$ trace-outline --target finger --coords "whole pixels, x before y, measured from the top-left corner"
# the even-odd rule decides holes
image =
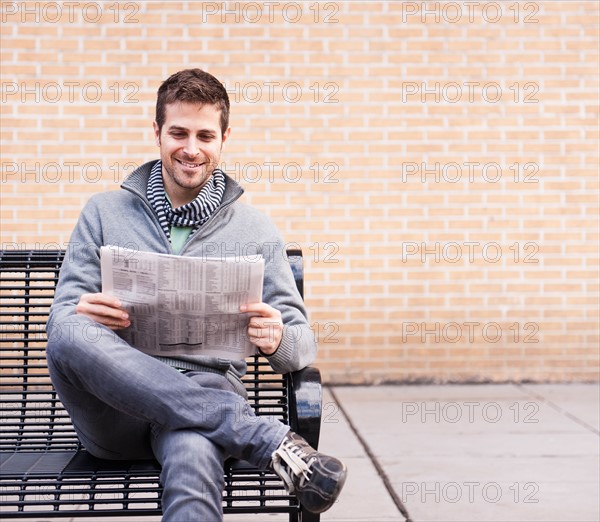
[[[82,314],[100,324],[109,328],[113,330],[123,329],[128,327],[131,323],[129,319],[125,320],[117,320],[93,314],[86,314]]]
[[[240,311],[245,312],[257,313],[261,316],[268,316],[272,314],[272,311],[275,311],[275,309],[265,303],[259,302],[261,303],[251,303],[245,304],[240,307]]]
[[[249,338],[254,339],[259,339],[263,337],[264,333],[263,329],[257,328],[249,328],[248,330],[248,334]]]
[[[281,334],[282,330],[274,328],[248,328],[248,336],[251,340],[256,339],[265,340],[270,343],[278,342],[281,338]]]
[[[261,347],[261,348],[268,347],[271,343],[266,339],[259,337],[250,337],[250,342],[256,346]]]
[[[93,294],[89,293],[87,294],[83,294],[80,299],[80,303],[82,301],[93,304],[99,304],[107,306],[114,308],[122,308],[122,304],[120,300],[116,297],[109,294],[103,293],[95,293]]]
[[[259,320],[250,321],[248,325],[249,329],[263,330],[266,332],[271,332],[271,335],[274,335],[274,332],[283,330],[283,325],[281,321],[276,320],[264,319],[257,319]]]
[[[249,322],[248,326],[256,328],[265,328],[267,325],[266,319],[262,317],[258,316],[256,317],[252,317]]]
[[[279,343],[268,339],[261,338],[251,341],[255,346],[259,348],[268,355],[274,352],[278,346]]]
[[[262,335],[263,329],[255,327],[249,327],[247,331],[249,336],[250,337],[254,338],[258,338],[262,337]]]
[[[123,320],[128,319],[129,315],[127,312],[119,308],[115,308],[100,304],[91,304],[86,302],[80,303],[76,306],[76,312],[90,315],[98,316],[110,319]]]

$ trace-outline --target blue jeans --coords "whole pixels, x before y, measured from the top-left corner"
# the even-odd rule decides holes
[[[82,315],[73,315],[51,325],[48,332],[47,358],[52,382],[71,418],[76,431],[87,450],[97,457],[109,459],[139,459],[156,457],[162,466],[161,479],[163,486],[163,521],[222,521],[222,494],[224,486],[223,461],[230,456],[247,461],[260,468],[266,468],[289,428],[273,418],[256,416],[246,400],[233,391],[233,387],[224,376],[205,372],[191,372],[184,374],[132,347],[112,331]]]

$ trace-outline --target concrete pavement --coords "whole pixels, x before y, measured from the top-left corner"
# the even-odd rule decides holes
[[[365,452],[348,459],[351,477],[377,467],[383,471],[383,477],[351,479],[338,504],[322,517],[323,521],[369,521],[406,520],[392,500],[398,498],[414,522],[439,521],[583,522],[600,520],[599,490],[600,491],[599,385],[560,385],[482,385],[339,387],[330,389],[333,397],[354,428],[348,431],[340,414],[340,426],[324,425],[322,450],[339,453],[341,431],[353,440],[341,454],[351,456],[357,438],[363,441]],[[370,510],[365,504],[366,498],[372,507],[380,502],[383,508]]]
[[[349,467],[348,481],[337,504],[320,518],[324,522],[402,522],[409,516],[413,522],[597,522],[600,518],[600,405],[598,384],[507,385],[420,385],[331,387],[325,390],[321,450],[342,458]],[[287,516],[236,516],[225,516],[225,522],[285,522]],[[134,518],[86,518],[89,522],[130,521]],[[69,522],[75,519],[53,519]]]

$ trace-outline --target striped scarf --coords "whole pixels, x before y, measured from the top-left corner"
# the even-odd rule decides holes
[[[147,189],[147,196],[150,203],[156,212],[162,229],[170,240],[170,226],[187,227],[194,227],[194,231],[207,221],[220,205],[225,191],[225,175],[220,169],[215,169],[212,176],[194,200],[174,210],[166,196],[162,176],[162,163],[160,159],[154,166],[151,171]]]

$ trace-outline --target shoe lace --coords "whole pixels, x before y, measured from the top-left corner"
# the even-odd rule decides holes
[[[275,471],[285,483],[288,493],[292,494],[295,490],[293,482],[293,476],[301,477],[300,482],[302,482],[302,478],[308,482],[312,473],[312,464],[315,458],[308,460],[308,455],[300,446],[289,441],[284,441],[278,449],[272,454],[272,464]]]

